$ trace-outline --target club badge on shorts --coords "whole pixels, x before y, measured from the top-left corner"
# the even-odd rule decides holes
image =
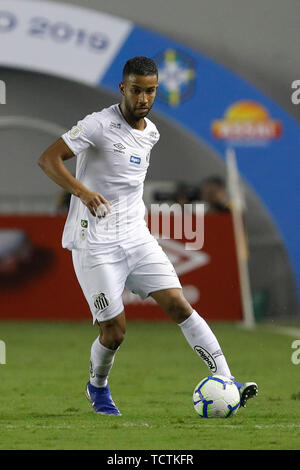
[[[95,308],[100,312],[106,309],[109,305],[109,301],[105,293],[101,292],[97,294],[95,294],[93,295],[93,299]]]

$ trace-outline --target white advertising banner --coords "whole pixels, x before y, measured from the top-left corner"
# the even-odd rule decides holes
[[[126,20],[80,7],[56,3],[27,0],[0,0],[0,65],[37,71],[59,76],[93,85],[97,84],[111,63],[126,39],[132,28],[132,23]]]

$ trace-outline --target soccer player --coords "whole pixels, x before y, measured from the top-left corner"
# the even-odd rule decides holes
[[[121,102],[86,116],[47,149],[39,159],[39,165],[52,180],[72,194],[71,201],[62,241],[63,247],[72,250],[73,265],[80,285],[91,310],[94,322],[99,325],[100,333],[91,346],[90,367],[90,378],[86,387],[86,395],[97,413],[117,415],[121,414],[111,397],[108,379],[116,354],[124,338],[126,325],[122,294],[125,287],[144,299],[151,296],[179,327],[190,345],[209,367],[211,373],[233,377],[217,340],[207,323],[185,299],[180,282],[170,261],[149,230],[144,219],[143,186],[149,163],[151,149],[158,142],[160,135],[155,125],[146,117],[154,102],[158,86],[158,71],[154,61],[146,57],[135,57],[128,60],[124,66],[122,80],[120,84]],[[247,399],[257,394],[257,385],[252,382],[241,384],[236,382],[240,390],[241,405],[245,407]],[[77,155],[76,177],[70,173],[63,162]]]

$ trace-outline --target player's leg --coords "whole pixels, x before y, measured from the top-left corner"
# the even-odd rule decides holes
[[[100,329],[100,335],[96,338],[91,347],[90,370],[90,383],[96,387],[104,387],[107,385],[108,377],[114,362],[115,356],[124,338],[126,328],[125,311],[110,320],[98,322]]]
[[[127,257],[129,264],[132,258],[134,262],[133,268],[126,282],[126,287],[138,294],[144,299],[150,295],[171,318],[180,326],[183,333],[190,345],[205,362],[210,369],[212,373],[217,373],[228,377],[232,377],[230,371],[217,339],[205,321],[191,306],[182,293],[182,287],[174,268],[170,261],[154,237],[151,242],[131,250],[127,250]]]
[[[241,402],[241,406],[245,407],[248,399],[254,397],[258,392],[258,388],[256,382],[247,382],[243,384],[236,381],[231,373],[225,357],[223,353],[216,337],[207,323],[190,305],[184,297],[181,289],[167,289],[163,290],[159,290],[150,294],[167,314],[178,324],[189,344],[204,361],[209,368],[212,374],[222,375],[233,379],[237,386],[240,392]]]
[[[181,288],[170,288],[149,293],[165,312],[169,315],[171,319],[179,325],[186,339],[190,345],[206,364],[212,373],[222,375],[228,377],[232,376],[226,360],[216,337],[206,322],[191,306],[184,296]]]
[[[231,378],[232,376],[225,357],[223,353],[216,337],[207,323],[191,306],[184,297],[179,279],[172,264],[155,239],[153,242],[137,248],[133,254],[139,259],[135,264],[134,268],[127,279],[126,286],[135,293],[140,295],[143,300],[150,295],[161,307],[180,327],[185,337],[190,345],[206,364],[212,374],[219,374]],[[257,393],[257,385],[252,382],[244,384],[235,383],[240,388],[241,400],[241,404],[245,407],[246,400]]]
[[[73,264],[77,277],[93,316],[94,323],[98,324],[100,329],[100,333],[91,346],[90,367],[90,379],[86,388],[86,395],[96,412],[104,414],[111,414],[120,415],[120,412],[112,401],[107,380],[114,362],[115,356],[124,337],[125,333],[125,319],[124,308],[122,298],[126,276],[126,263],[119,262],[103,263],[103,255],[97,259],[97,255],[91,255],[83,250],[81,251],[73,250]],[[109,261],[113,258],[109,256]]]
[[[120,314],[110,320],[103,321],[98,323],[100,331],[100,340],[101,344],[107,348],[114,350],[118,349],[122,342],[123,342],[126,331],[126,321],[124,309]]]
[[[91,347],[90,370],[90,379],[86,388],[86,395],[88,399],[97,413],[115,415],[121,416],[120,412],[112,399],[108,383],[109,374],[113,365],[116,353],[120,346],[124,338],[126,326],[124,310],[123,312],[110,320],[98,322],[100,329],[100,335],[95,340]]]

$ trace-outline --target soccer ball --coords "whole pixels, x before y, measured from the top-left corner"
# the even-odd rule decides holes
[[[228,418],[237,412],[240,405],[240,396],[238,388],[232,380],[227,377],[219,375],[214,375],[205,378],[198,383],[194,390],[193,397],[193,402],[195,410],[200,417],[205,418],[211,418],[215,417],[220,418]]]

